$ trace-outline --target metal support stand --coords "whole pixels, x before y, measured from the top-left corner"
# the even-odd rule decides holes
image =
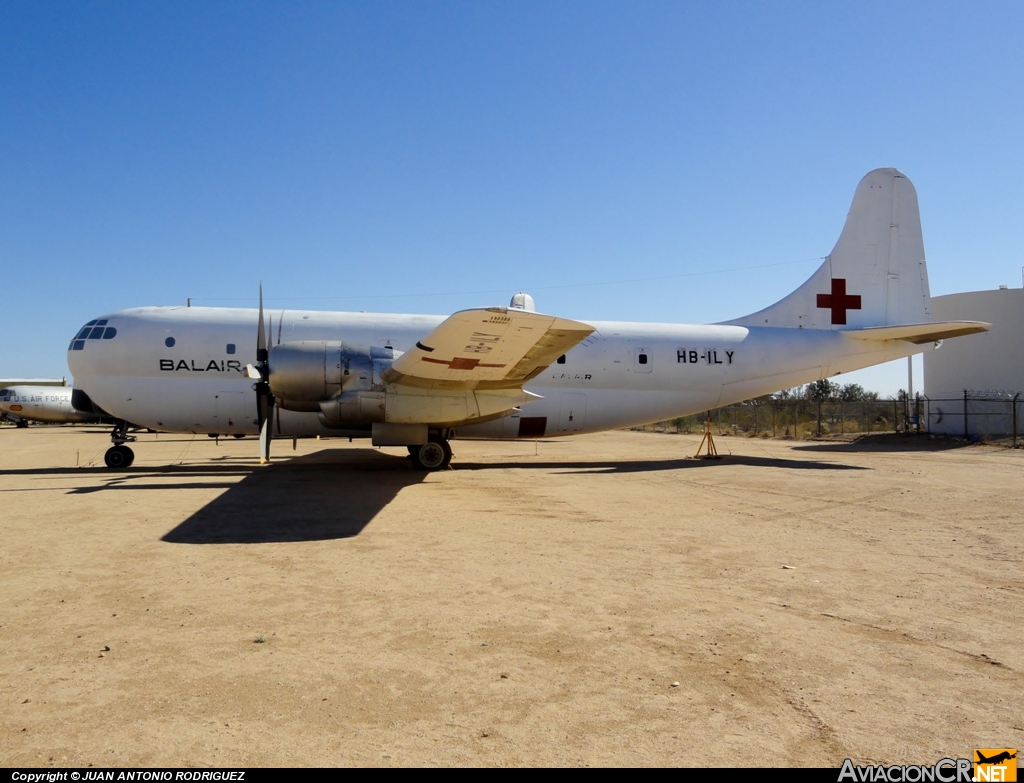
[[[714,444],[710,423],[710,418],[706,418],[704,432],[702,440],[694,458],[715,459],[721,459]],[[706,454],[702,455],[701,452],[706,442],[707,448]]]

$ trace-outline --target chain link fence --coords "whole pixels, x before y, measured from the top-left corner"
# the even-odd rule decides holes
[[[981,391],[964,390],[963,394],[956,397],[924,398],[924,410],[928,431],[932,433],[961,437],[971,440],[1012,437],[1015,448],[1021,435],[1021,410],[1022,392],[990,390]]]
[[[1022,435],[1021,407],[1024,397],[1021,393],[980,394],[969,392],[958,398],[931,399],[919,394],[913,399],[868,400],[851,402],[799,399],[753,400],[715,409],[705,413],[681,417],[636,429],[681,433],[702,433],[706,419],[710,419],[712,434],[772,438],[803,438],[845,436],[889,432],[938,434],[977,440],[989,438],[1013,438],[1014,447]]]

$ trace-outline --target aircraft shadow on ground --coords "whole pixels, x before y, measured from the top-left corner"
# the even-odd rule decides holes
[[[884,433],[886,434],[863,435],[852,441],[817,442],[810,444],[793,446],[793,451],[854,453],[861,452],[899,452],[916,451],[924,452],[943,451],[972,446],[966,441],[940,437],[936,438],[923,435],[907,435],[895,433]]]
[[[413,469],[407,459],[368,449],[331,449],[253,469],[245,477],[161,538],[164,542],[190,544],[256,543],[316,541],[357,536],[402,489],[422,482],[427,473]]]
[[[591,473],[617,473],[648,472],[706,468],[729,465],[740,465],[798,470],[869,470],[865,467],[810,460],[799,460],[741,455],[723,455],[718,459],[681,458],[653,460],[604,460],[582,461],[530,461],[495,463],[454,463],[458,470],[518,469],[540,469],[564,472]]]

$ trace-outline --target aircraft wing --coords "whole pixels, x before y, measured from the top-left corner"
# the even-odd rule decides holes
[[[487,308],[460,311],[451,316],[409,350],[397,358],[381,376],[385,383],[436,389],[509,389],[520,388],[563,354],[595,331],[594,327],[576,321],[510,308]]]
[[[842,330],[842,333],[851,338],[864,341],[906,340],[918,345],[954,337],[984,332],[992,326],[988,323],[975,321],[952,322],[954,321],[872,327]]]

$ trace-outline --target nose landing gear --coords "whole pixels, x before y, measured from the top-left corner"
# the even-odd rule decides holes
[[[128,423],[122,420],[116,420],[111,436],[113,444],[106,452],[104,459],[106,466],[111,469],[123,469],[131,466],[135,457],[133,449],[123,444],[136,441],[136,436],[128,434]]]

